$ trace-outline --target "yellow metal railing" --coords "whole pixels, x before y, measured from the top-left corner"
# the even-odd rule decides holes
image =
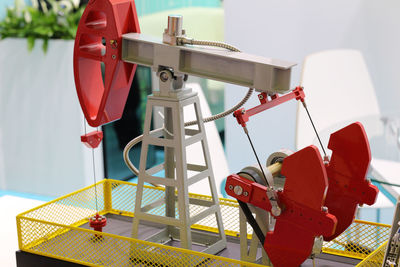
[[[385,252],[387,245],[387,241],[386,241],[372,253],[370,254],[355,267],[381,267],[384,259]]]
[[[134,204],[137,184],[107,179],[102,181],[22,213],[17,216],[17,221],[19,248],[24,251],[91,266],[128,266],[134,264],[152,266],[263,266],[254,264],[179,248],[157,244],[122,236],[106,233],[98,233],[82,227],[88,222],[89,217],[94,215],[96,211],[95,186],[98,194],[98,207],[101,214],[113,214],[134,217]],[[361,259],[366,258],[369,253],[379,247],[388,238],[390,226],[386,225],[359,221],[355,221],[350,228],[335,240],[324,244],[323,251],[332,254]],[[226,235],[239,236],[239,209],[236,201],[222,198],[220,202],[222,216]],[[143,193],[143,203],[164,197],[164,188],[146,186]],[[210,216],[196,223],[192,228],[215,232],[219,231],[214,216]],[[202,211],[202,207],[190,204],[189,210],[192,216]],[[154,214],[163,215],[166,208],[162,205],[150,211]],[[191,198],[210,200],[212,197],[190,193]],[[94,233],[99,235],[104,238],[96,238]]]
[[[323,248],[323,252],[337,255],[359,259],[364,259],[368,255],[379,247],[383,243],[388,240],[390,232],[390,225],[356,220],[352,224],[348,229],[335,239],[329,242],[325,242]]]

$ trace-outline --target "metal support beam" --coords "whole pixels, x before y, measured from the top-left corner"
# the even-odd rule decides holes
[[[290,84],[291,68],[297,64],[280,60],[267,58],[240,52],[234,52],[221,49],[189,46],[173,46],[162,43],[161,40],[137,33],[128,33],[123,35],[122,52],[122,59],[126,62],[149,66],[155,69],[167,66],[172,69],[176,73],[182,73],[220,81],[253,88],[257,90],[269,93],[284,93],[290,89]]]

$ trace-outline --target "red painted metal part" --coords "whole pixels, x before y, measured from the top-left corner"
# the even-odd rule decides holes
[[[103,138],[103,132],[101,131],[94,131],[92,132],[81,136],[81,142],[84,143],[87,147],[92,148],[97,148],[102,140]]]
[[[228,176],[225,188],[227,194],[245,203],[249,203],[262,209],[270,212],[272,207],[270,203],[266,194],[267,188],[264,186],[255,182],[246,179],[237,174],[233,174]],[[248,192],[247,197],[246,194],[236,195],[233,190],[230,190],[229,187],[233,188],[238,185],[243,188],[243,192]]]
[[[364,129],[361,123],[357,122],[350,125],[332,134],[329,141],[328,148],[332,150],[332,156],[330,161],[326,168],[329,179],[329,186],[325,203],[331,213],[336,216],[338,223],[335,233],[332,235],[324,235],[324,240],[329,241],[335,238],[348,228],[353,221],[356,211],[357,205],[367,204],[368,205],[375,203],[378,193],[378,188],[365,179],[371,159],[371,154],[368,140]]]
[[[294,99],[304,102],[305,95],[302,87],[298,86],[291,92],[282,96],[275,95],[271,96],[271,100],[268,100],[268,94],[264,93],[259,94],[259,99],[261,104],[248,110],[242,108],[234,112],[234,115],[238,123],[244,127],[246,126],[246,122],[250,120],[248,118],[259,113],[266,110],[291,100]]]
[[[322,235],[331,235],[335,230],[337,221],[335,217],[322,209],[328,184],[326,170],[317,148],[313,146],[309,146],[291,155],[284,159],[281,173],[286,176],[286,180],[284,188],[282,192],[278,192],[278,201],[282,209],[281,215],[277,217],[274,231],[268,232],[265,239],[264,248],[268,255],[274,267],[298,267],[311,253],[314,242],[314,237]],[[271,204],[266,196],[267,188],[255,182],[250,181],[237,175],[230,175],[227,180],[225,189],[228,194],[244,202],[252,204],[267,211],[271,211]],[[233,188],[239,184],[248,194],[235,195]]]
[[[96,231],[102,232],[102,228],[106,226],[107,222],[106,217],[102,216],[97,213],[95,213],[97,214],[89,219],[89,223],[90,227],[94,228],[95,232]]]
[[[122,34],[130,32],[140,32],[138,20],[135,5],[133,0],[90,0],[82,16],[79,24],[75,41],[74,52],[74,70],[75,82],[80,104],[86,119],[93,128],[109,122],[119,119],[122,115],[135,71],[136,65],[126,63],[121,60]],[[101,63],[104,63],[104,82],[103,80]]]
[[[107,223],[107,220],[105,216],[102,216],[97,213],[96,214],[96,215],[90,218],[89,221],[89,226],[93,228],[96,231],[102,232],[103,227],[105,227]],[[102,237],[102,236],[95,234],[95,237],[100,238],[98,237]]]

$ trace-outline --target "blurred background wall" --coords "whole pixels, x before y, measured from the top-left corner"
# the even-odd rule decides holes
[[[356,49],[362,52],[367,64],[374,86],[382,114],[400,113],[400,104],[398,106],[400,77],[397,72],[400,55],[397,49],[400,45],[399,29],[400,25],[400,2],[393,0],[382,1],[370,0],[338,1],[256,0],[243,1],[225,0],[135,0],[136,6],[143,33],[160,36],[166,25],[166,18],[169,13],[182,13],[184,17],[184,26],[187,30],[188,36],[196,38],[225,41],[238,47],[248,53],[281,59],[298,63],[293,71],[292,88],[299,84],[302,61],[309,54],[328,49]],[[281,148],[295,149],[296,103],[290,102],[251,118],[248,128],[261,160],[265,161],[269,154]],[[229,116],[223,121],[216,124],[224,143],[231,173],[256,162],[242,129],[237,124],[233,117]],[[236,104],[246,93],[246,88],[223,84],[207,80],[195,79],[190,82],[197,82],[202,86],[213,114]],[[109,147],[105,149],[109,156],[105,158],[106,178],[131,179],[132,175],[123,162],[121,152],[124,145],[118,143],[111,124],[104,127],[106,138],[104,145]],[[157,84],[152,81],[150,70],[138,69],[136,75],[141,92],[139,101],[141,108],[134,111],[138,117],[142,116],[146,97]],[[6,6],[13,5],[15,0],[0,0],[0,19],[4,18]],[[81,132],[81,120],[71,119],[71,123],[77,123],[74,139],[81,146],[77,138]],[[333,101],[339,102],[346,95],[339,95],[334,92],[327,92]],[[71,87],[67,89],[74,101],[76,100],[71,71],[70,75]],[[0,154],[0,177],[5,177],[1,162],[11,155],[4,152],[3,160]],[[258,104],[257,98],[253,97],[245,106],[247,108]],[[41,192],[49,192],[54,196],[61,194],[43,187]],[[8,142],[0,132],[0,147]],[[72,44],[66,58],[72,60]],[[91,176],[84,179],[86,184],[92,183]],[[8,73],[18,76],[18,72],[10,69]],[[35,66],[35,62],[28,62],[25,66]],[[5,188],[4,183],[0,180],[0,189]],[[21,43],[21,50],[25,51],[25,43]],[[313,115],[313,106],[309,110]],[[9,126],[0,124],[0,128]],[[53,175],[45,179],[54,179]],[[44,163],[40,168],[47,168]],[[70,191],[71,187],[62,189]],[[78,103],[74,102],[78,111]],[[27,155],[29,160],[33,155]]]
[[[59,196],[78,189],[93,182],[91,151],[80,143],[79,136],[84,133],[83,120],[75,90],[72,65],[73,53],[73,40],[55,40],[51,37],[47,52],[42,50],[42,41],[39,37],[32,51],[28,51],[27,38],[7,38],[0,42],[0,62],[8,62],[0,67],[0,194],[15,192],[31,193],[49,196]],[[151,93],[152,84],[150,68],[138,67],[125,114],[126,118],[102,127],[105,137],[102,146],[95,150],[97,179],[110,178],[126,180],[132,178],[133,174],[126,166],[122,157],[122,151],[127,142],[142,132],[141,126],[147,95]],[[193,1],[175,0],[171,1],[151,0],[135,0],[137,11],[144,32],[160,37],[166,25],[168,12],[185,13],[187,18],[192,18],[196,14],[198,22],[205,18],[204,13],[211,13],[212,18],[217,18],[218,40],[223,41],[223,13],[220,0]],[[7,7],[16,4],[31,4],[31,0],[0,0],[0,20],[4,19]],[[140,146],[133,150],[135,163],[139,162]],[[188,31],[199,24],[192,19],[193,23],[187,21]],[[223,97],[219,97],[218,108],[223,110]],[[153,151],[151,163],[155,163],[158,154]],[[201,29],[211,27],[214,20],[208,20],[208,27],[199,25]],[[207,29],[203,38],[216,40],[213,36],[207,36]],[[199,37],[198,30],[192,30],[192,36]],[[87,0],[80,0],[81,4],[87,3]],[[223,86],[219,90],[223,95]],[[58,64],[59,68],[53,68]]]
[[[398,33],[400,28],[400,2],[395,0],[382,1],[366,0],[360,0],[348,1],[344,0],[330,1],[309,0],[305,1],[287,0],[254,0],[243,2],[232,0],[224,0],[225,18],[225,40],[247,52],[264,56],[276,58],[298,63],[293,72],[292,81],[293,88],[300,83],[300,73],[303,59],[309,54],[328,49],[358,49],[363,53],[375,88],[381,112],[386,113],[400,113],[400,76],[397,72],[400,55],[398,51],[400,44],[400,37]],[[251,118],[248,128],[255,144],[262,161],[271,153],[281,148],[294,149],[296,102],[290,102]],[[233,118],[227,118],[225,128],[225,139],[227,158],[232,172],[236,172],[242,167],[256,162],[249,147],[248,142],[243,132]],[[236,103],[245,94],[246,89],[226,84],[225,95],[225,106],[229,107]],[[330,96],[332,101],[338,101],[346,95],[338,95],[333,92],[327,92]],[[248,106],[255,106],[258,101],[254,99]],[[313,107],[309,106],[310,112],[313,113]],[[243,153],[250,155],[243,158]]]

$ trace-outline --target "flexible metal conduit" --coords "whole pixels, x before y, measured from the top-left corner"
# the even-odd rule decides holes
[[[236,52],[240,52],[240,50],[235,47],[225,43],[219,42],[209,41],[195,40],[184,37],[179,39],[180,45],[188,44],[192,45],[211,46],[224,48]],[[243,106],[248,100],[254,91],[254,88],[249,88],[249,89],[244,98],[237,104],[231,108],[225,111],[209,117],[203,119],[204,124],[205,123],[217,120],[231,114],[236,110]],[[143,140],[143,135],[140,135],[130,141],[125,147],[123,153],[123,157],[125,162],[128,167],[135,175],[139,176],[139,171],[131,161],[129,157],[129,152],[133,146],[134,146]],[[193,121],[189,121],[184,124],[185,127],[190,126],[197,124],[197,120]],[[163,128],[156,129],[150,132],[150,134],[163,129],[165,132],[166,130],[163,126]]]

